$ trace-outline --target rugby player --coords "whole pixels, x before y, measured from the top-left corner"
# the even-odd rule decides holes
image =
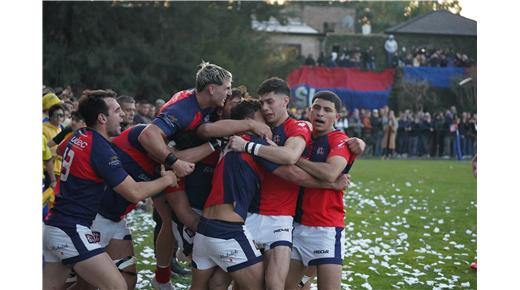
[[[304,275],[305,267],[312,266],[317,266],[318,289],[341,289],[341,272],[344,254],[344,219],[343,190],[338,190],[307,188],[301,188],[299,198],[294,227],[290,269],[285,289],[298,289],[296,285]],[[304,154],[305,158],[299,158],[297,165],[312,175],[322,180],[334,180],[342,174],[348,173],[356,156],[349,149],[346,144],[348,136],[340,130],[334,130],[334,123],[338,120],[341,107],[341,101],[335,93],[328,91],[319,91],[313,98],[309,116],[313,128],[312,133],[312,142],[308,145]]]
[[[111,259],[99,243],[99,237],[93,234],[90,228],[95,217],[99,203],[105,187],[111,187],[126,199],[135,203],[161,191],[168,186],[176,184],[177,179],[172,171],[160,170],[161,177],[149,182],[137,182],[124,170],[117,154],[113,149],[109,139],[120,134],[120,125],[124,114],[115,99],[116,94],[112,91],[88,91],[79,104],[79,112],[84,117],[87,128],[80,129],[72,137],[64,151],[60,181],[60,193],[56,199],[55,207],[50,211],[44,222],[43,243],[44,261],[43,278],[43,289],[61,289],[71,268],[89,283],[100,289],[127,289],[126,282]]]
[[[232,76],[230,72],[214,64],[203,62],[195,77],[196,88],[177,92],[168,102],[163,105],[157,117],[139,135],[138,140],[144,150],[155,160],[163,164],[168,168],[172,168],[179,177],[183,177],[193,172],[196,164],[178,158],[168,147],[167,143],[173,140],[177,143],[182,136],[191,132],[196,132],[198,136],[205,140],[251,130],[262,136],[272,137],[270,128],[265,124],[251,120],[246,122],[234,120],[222,120],[212,123],[208,123],[210,113],[217,107],[223,107],[226,98],[231,94]],[[154,198],[154,204],[163,222],[156,243],[157,257],[156,280],[161,284],[168,283],[171,275],[169,266],[173,249],[172,245],[173,239],[171,220],[171,211],[169,207],[173,209],[180,222],[195,232],[198,221],[198,216],[191,208],[187,197],[184,191],[184,184],[180,179],[178,189],[179,193],[174,195],[168,195],[164,198]]]

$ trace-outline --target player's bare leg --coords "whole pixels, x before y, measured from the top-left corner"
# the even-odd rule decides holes
[[[284,289],[286,279],[288,274],[290,261],[290,257],[291,249],[287,246],[277,246],[265,252],[264,262],[266,263],[265,274],[266,289],[271,290],[277,290]]]
[[[230,273],[232,279],[238,283],[240,290],[260,290],[265,289],[264,282],[264,270],[263,261],[239,270]]]
[[[192,209],[188,199],[187,195],[184,191],[180,191],[173,194],[167,194],[166,197],[167,202],[175,213],[180,222],[194,232],[196,232],[198,223],[200,216],[196,213]]]
[[[190,288],[192,290],[207,290],[208,288],[208,283],[210,278],[213,274],[217,268],[218,267],[214,267],[209,269],[204,270],[192,269],[192,284]]]
[[[231,276],[226,272],[220,268],[217,268],[212,275],[209,280],[209,287],[207,287],[211,290],[227,290],[231,282]]]
[[[128,257],[134,257],[134,249],[132,240],[120,240],[112,239],[106,249],[106,251],[113,260],[125,259]],[[136,263],[132,263],[132,264],[128,266],[123,268],[119,267],[118,268],[125,280],[127,284],[129,290],[134,289],[137,282],[137,274]]]
[[[285,282],[285,289],[288,290],[300,289],[298,286],[305,272],[306,267],[305,269],[303,262],[299,260],[291,259],[290,261],[290,265],[289,270],[286,281]]]
[[[65,285],[65,281],[70,271],[70,267],[65,266],[60,262],[45,262],[43,269],[43,288],[41,289],[48,290],[61,290]]]
[[[130,256],[133,257],[134,255],[134,250],[132,240],[120,240],[112,239],[104,251],[110,256],[113,261],[116,260],[124,259]],[[134,263],[122,269],[119,266],[118,269],[125,280],[129,290],[134,289],[137,281],[136,264]],[[93,290],[97,289],[95,286],[91,285],[82,278],[81,276],[77,275],[77,282],[66,290]]]
[[[90,284],[100,289],[117,289],[119,290],[128,288],[124,279],[110,257],[107,253],[103,253],[77,263],[73,267],[77,274]]]
[[[342,266],[333,264],[325,264],[323,265],[318,265],[317,268],[318,285],[318,289],[331,290],[336,290],[341,289],[341,272]]]

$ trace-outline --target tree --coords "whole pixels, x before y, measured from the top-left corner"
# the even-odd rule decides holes
[[[111,88],[122,94],[128,94],[152,99],[161,96],[167,96],[176,91],[194,86],[194,77],[197,66],[203,60],[218,64],[230,70],[234,76],[233,80],[236,85],[244,84],[253,89],[277,67],[284,67],[285,63],[269,63],[265,61],[270,53],[265,34],[253,31],[250,24],[250,15],[254,13],[261,18],[277,14],[281,7],[260,2],[118,2],[43,2],[43,70],[44,84],[52,86],[70,85],[79,90],[86,88]]]

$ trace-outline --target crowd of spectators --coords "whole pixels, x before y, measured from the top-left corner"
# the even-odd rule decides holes
[[[396,41],[391,34],[385,43],[386,61],[386,67],[422,67],[426,66],[431,67],[470,67],[475,64],[475,60],[471,59],[466,53],[457,51],[452,48],[431,48],[420,46],[412,46],[410,49],[404,46],[399,47]],[[365,48],[355,47],[351,49],[335,47],[327,56],[322,51],[316,60],[311,53],[306,57],[303,64],[307,66],[339,67],[352,68],[357,68],[369,70],[374,70],[377,68],[376,63],[376,57],[373,46],[369,46]]]
[[[364,154],[365,157],[388,158],[442,158],[446,159],[455,158],[461,158],[468,159],[474,156],[476,152],[477,120],[477,114],[468,112],[458,113],[454,105],[450,108],[433,113],[420,111],[413,112],[409,110],[400,111],[396,114],[386,106],[378,110],[355,109],[351,112],[342,111],[340,119],[336,123],[336,128],[345,131],[348,136],[362,138],[368,144]],[[307,120],[307,110],[292,108],[289,113],[296,119]]]

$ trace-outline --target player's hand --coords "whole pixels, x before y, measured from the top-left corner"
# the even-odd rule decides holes
[[[261,137],[271,139],[272,137],[272,133],[271,129],[267,124],[260,122],[252,120],[251,121],[251,131],[253,131],[253,132]]]
[[[339,176],[333,184],[333,189],[336,190],[340,190],[342,191],[346,189],[350,183],[350,176],[346,174],[343,174]]]
[[[231,150],[239,152],[244,152],[245,150],[245,146],[247,142],[246,140],[239,136],[231,136],[228,143],[228,146]]]
[[[278,147],[278,143],[277,145],[275,142],[268,138],[265,139],[267,143],[271,146]]]
[[[183,177],[192,173],[196,164],[193,163],[178,159],[172,166],[172,168],[175,173],[178,177]]]
[[[353,137],[354,138],[349,138],[346,142],[350,150],[350,151],[356,155],[360,155],[364,152],[366,145],[366,144],[363,140],[359,138]]]
[[[173,187],[177,186],[177,177],[174,172],[170,170],[166,170],[164,165],[161,165],[160,172],[161,177],[165,177],[172,181],[168,182],[171,184],[169,185]]]

